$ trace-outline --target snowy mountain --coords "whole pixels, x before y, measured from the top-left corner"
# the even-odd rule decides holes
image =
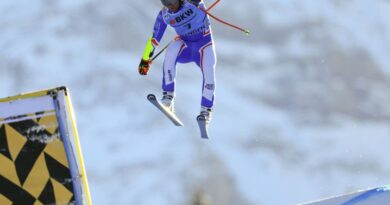
[[[246,36],[213,20],[212,23],[218,58],[217,77],[217,100],[210,131],[211,140],[200,140],[195,118],[199,111],[201,80],[201,73],[194,64],[178,65],[176,111],[185,124],[184,128],[173,127],[145,98],[148,93],[160,93],[162,56],[158,59],[147,77],[138,76],[137,68],[146,40],[151,34],[155,17],[161,6],[159,1],[128,1],[122,0],[102,1],[51,0],[19,1],[4,0],[0,4],[1,17],[0,22],[0,96],[3,97],[23,92],[64,85],[69,87],[78,119],[78,126],[94,204],[189,205],[195,196],[201,194],[212,205],[283,205],[300,203],[356,190],[390,183],[390,150],[390,106],[390,23],[390,2],[385,0],[364,1],[360,0],[339,1],[335,0],[299,1],[265,0],[249,0],[235,4],[231,1],[221,1],[211,12],[228,21],[250,29],[253,35]],[[165,45],[175,35],[170,29],[160,45]]]

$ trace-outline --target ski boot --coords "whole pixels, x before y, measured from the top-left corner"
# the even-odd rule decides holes
[[[161,103],[172,112],[174,112],[174,93],[172,92],[168,92],[164,91],[163,94],[163,96],[161,100]]]
[[[211,120],[212,114],[212,108],[210,108],[202,106],[200,111],[200,115],[198,116],[202,116],[205,120],[207,126]]]

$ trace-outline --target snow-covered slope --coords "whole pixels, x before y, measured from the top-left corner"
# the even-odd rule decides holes
[[[231,22],[250,28],[253,34],[249,37],[212,21],[218,56],[217,81],[217,102],[210,130],[211,140],[200,140],[195,119],[199,110],[201,81],[200,70],[192,64],[178,66],[176,111],[186,125],[183,129],[172,126],[145,98],[148,93],[160,93],[162,58],[158,59],[147,77],[138,76],[137,68],[145,44],[160,6],[159,1],[98,0],[94,1],[49,0],[17,1],[5,0],[0,3],[0,28],[0,96],[62,85],[66,85],[70,88],[77,116],[80,135],[94,204],[126,204],[157,205],[188,204],[198,191],[202,191],[213,205],[274,205],[295,204],[355,190],[390,183],[390,152],[387,148],[390,143],[390,77],[390,23],[390,2],[383,0],[367,1],[361,0],[339,1],[334,0],[302,1],[249,0],[235,4],[230,1],[222,1],[212,12]],[[171,30],[165,37],[162,46],[174,36]]]
[[[306,204],[304,205],[341,205],[339,204],[346,205],[378,205],[387,204],[390,200],[390,187],[386,186],[382,187],[380,187],[372,189],[360,191],[330,198]]]

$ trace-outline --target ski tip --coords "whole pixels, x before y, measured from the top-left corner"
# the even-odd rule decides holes
[[[181,123],[175,123],[175,126],[180,127],[184,127],[184,124],[180,122]]]
[[[148,100],[156,100],[156,96],[153,94],[149,94],[147,97]]]

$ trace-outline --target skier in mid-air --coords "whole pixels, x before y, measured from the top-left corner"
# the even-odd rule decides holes
[[[163,65],[162,87],[163,93],[161,103],[173,112],[174,110],[175,85],[176,69],[176,63],[184,63],[195,62],[202,72],[203,78],[202,96],[200,114],[205,118],[207,123],[210,121],[214,103],[215,81],[215,77],[216,55],[208,15],[203,11],[206,9],[202,0],[160,0],[164,7],[159,13],[154,24],[154,32],[147,42],[138,70],[141,75],[147,75],[151,63],[150,59],[163,36],[168,24],[174,28],[178,36],[168,46]]]

